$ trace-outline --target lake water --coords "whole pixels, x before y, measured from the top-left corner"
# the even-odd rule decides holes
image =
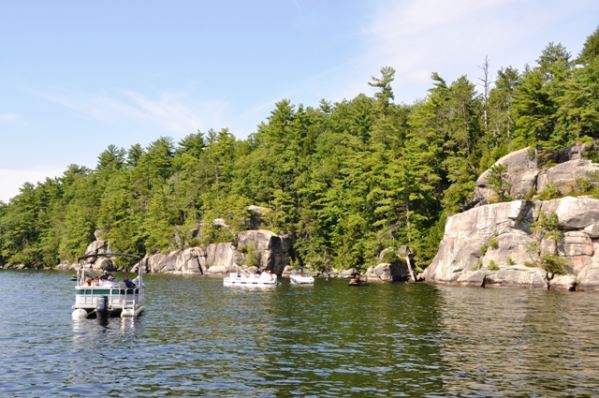
[[[106,326],[97,320],[71,321],[74,292],[69,273],[0,271],[0,396],[99,396],[148,396],[277,397],[302,396],[329,397],[366,396],[599,396],[599,292],[548,292],[544,290],[459,288],[421,284],[372,284],[368,287],[350,288],[341,280],[318,280],[313,287],[293,287],[286,282],[274,288],[252,290],[241,287],[223,287],[221,279],[159,275],[146,277],[146,312],[136,319],[111,318]]]

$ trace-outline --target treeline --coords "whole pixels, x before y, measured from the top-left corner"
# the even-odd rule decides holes
[[[96,230],[118,251],[141,254],[172,250],[209,242],[232,240],[236,231],[247,228],[251,216],[246,207],[252,204],[271,209],[263,218],[264,227],[295,236],[296,261],[316,267],[344,267],[370,265],[382,248],[409,245],[415,250],[418,262],[422,267],[435,255],[446,217],[468,206],[477,175],[509,151],[531,145],[555,148],[599,138],[599,28],[589,37],[580,55],[574,59],[562,45],[549,43],[534,65],[521,72],[511,67],[500,69],[492,83],[486,62],[482,69],[481,92],[465,76],[449,83],[435,73],[426,99],[411,105],[396,104],[391,86],[395,71],[387,66],[369,84],[377,90],[372,98],[364,94],[335,104],[323,100],[318,107],[293,106],[287,99],[277,103],[269,118],[246,140],[237,140],[228,130],[196,132],[177,143],[162,137],[145,148],[135,144],[127,150],[110,145],[99,157],[95,170],[71,164],[62,177],[25,185],[9,204],[0,204],[0,263],[51,264],[73,260],[82,255]],[[215,225],[215,218],[224,218],[230,229]]]

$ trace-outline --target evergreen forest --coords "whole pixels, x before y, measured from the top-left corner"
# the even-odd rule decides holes
[[[561,44],[549,43],[534,63],[522,70],[506,66],[490,77],[487,61],[483,61],[480,80],[472,81],[463,76],[449,82],[435,72],[425,98],[409,105],[395,103],[392,81],[397,77],[393,68],[384,66],[370,82],[374,96],[362,95],[335,103],[322,100],[316,107],[279,101],[269,115],[247,139],[238,139],[226,129],[193,132],[177,142],[162,136],[146,147],[137,144],[125,149],[110,145],[98,156],[95,170],[71,164],[60,178],[49,178],[37,185],[26,183],[9,203],[0,203],[0,264],[53,265],[79,258],[98,230],[115,251],[142,255],[231,240],[250,225],[249,204],[267,208],[260,227],[294,237],[294,261],[316,269],[364,267],[374,263],[381,249],[409,245],[414,251],[417,265],[423,269],[435,254],[448,216],[469,208],[477,176],[508,152],[525,147],[562,148],[577,142],[592,143],[599,138],[599,28],[589,36],[580,54],[573,56]],[[222,217],[229,229],[212,221]]]

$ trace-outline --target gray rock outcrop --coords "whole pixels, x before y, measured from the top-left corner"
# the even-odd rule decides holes
[[[551,183],[561,195],[566,195],[576,191],[581,183],[597,183],[592,181],[592,177],[599,173],[599,165],[595,164],[589,160],[582,159],[582,153],[588,150],[584,145],[577,145],[559,152],[550,153],[550,161],[562,163],[546,168],[539,167],[539,154],[537,150],[530,148],[525,148],[508,154],[497,160],[493,166],[480,175],[476,182],[475,195],[475,203],[482,205],[497,201],[499,192],[495,192],[490,182],[493,167],[498,166],[504,167],[505,171],[503,175],[507,188],[506,194],[513,199],[524,199],[534,192],[543,192]]]
[[[236,242],[213,243],[206,246],[194,247],[183,250],[173,251],[167,254],[160,253],[147,256],[138,264],[134,268],[141,266],[146,268],[147,272],[159,273],[214,275],[221,275],[243,269],[249,272],[261,271],[267,269],[281,276],[284,269],[289,263],[289,253],[291,245],[291,239],[287,236],[279,236],[268,230],[247,230],[239,233]],[[255,256],[256,265],[246,266],[248,255]]]
[[[578,159],[565,162],[549,168],[539,173],[536,186],[536,191],[542,192],[551,182],[563,196],[574,192],[580,179],[588,178],[594,174],[599,172],[599,165],[594,164],[589,160]]]
[[[381,281],[385,282],[404,281],[409,278],[409,273],[406,264],[394,263],[395,264],[387,263],[379,263],[379,264],[368,267],[365,274],[368,281]]]
[[[113,253],[107,242],[101,239],[98,230],[94,233],[96,240],[90,243],[86,249],[85,254],[86,257],[85,262],[90,268],[97,270],[114,271],[117,269],[109,256]]]
[[[524,198],[536,185],[537,176],[539,172],[536,158],[534,150],[530,150],[525,148],[506,155],[499,159],[493,166],[500,165],[506,167],[506,178],[509,186],[509,190],[508,194],[513,198]],[[489,183],[489,178],[491,174],[491,168],[480,175],[476,182],[475,197],[483,204],[488,203],[496,195]]]
[[[358,271],[354,268],[349,268],[351,269],[346,269],[339,272],[336,276],[337,277],[345,279],[353,278],[351,277]]]
[[[214,275],[222,275],[236,270],[236,266],[241,264],[244,258],[242,253],[238,252],[232,243],[228,242],[226,243],[216,243],[208,245],[205,250],[205,255],[204,266],[206,270],[205,274]]]
[[[255,251],[259,269],[268,269],[277,275],[281,275],[285,266],[289,264],[289,252],[291,245],[291,239],[287,236],[279,236],[268,230],[247,230],[239,233],[237,237],[237,248],[248,253],[251,246]]]
[[[179,251],[173,251],[167,254],[158,254],[147,256],[139,262],[146,267],[146,272],[157,273],[193,274],[203,274],[206,270],[202,266],[202,261],[205,257],[205,253],[203,249],[194,247]]]
[[[427,281],[473,285],[524,286],[547,286],[546,273],[540,266],[544,255],[557,255],[565,261],[566,275],[553,277],[549,282],[552,287],[571,288],[575,286],[584,289],[599,288],[599,237],[586,231],[593,232],[599,216],[599,200],[588,197],[567,197],[549,201],[528,202],[520,200],[481,206],[453,216],[448,219],[438,253],[424,273]],[[557,215],[560,238],[556,240],[543,237],[542,231],[533,232],[531,227],[542,211],[551,211]]]
[[[259,229],[266,222],[266,218],[271,212],[271,210],[267,208],[255,205],[251,205],[246,208],[249,214],[249,229]]]
[[[538,150],[524,149],[513,152],[499,159],[494,166],[501,166],[494,171],[488,170],[477,179],[475,191],[476,203],[474,208],[450,217],[447,221],[444,235],[437,254],[422,275],[428,281],[484,286],[549,286],[573,290],[577,288],[587,289],[599,288],[599,200],[588,196],[570,196],[549,200],[521,200],[534,197],[534,192],[541,192],[552,185],[551,194],[563,195],[575,192],[584,192],[599,182],[599,165],[583,158],[583,153],[589,149],[582,144],[560,151],[544,152],[540,155]],[[502,183],[492,188],[490,181],[492,173],[497,178],[497,170],[501,171]],[[502,195],[508,195],[519,200],[490,204]],[[543,269],[561,268],[565,275],[556,275]],[[552,167],[539,168],[539,157]],[[504,189],[504,192],[494,192],[494,189]]]

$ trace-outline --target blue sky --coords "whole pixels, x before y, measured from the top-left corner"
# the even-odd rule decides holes
[[[239,138],[247,137],[266,118],[276,102],[286,97],[296,104],[316,105],[322,97],[335,102],[362,92],[371,93],[367,83],[381,66],[390,65],[398,71],[395,84],[396,102],[411,103],[427,94],[432,70],[450,81],[465,73],[475,82],[486,54],[492,70],[509,65],[522,69],[526,63],[532,64],[549,41],[560,42],[575,56],[598,24],[599,1],[587,0],[556,1],[516,0],[384,0],[161,1],[0,1],[0,200],[8,201],[24,182],[62,174],[68,164],[75,163],[94,168],[98,154],[111,143],[126,148],[136,143],[146,145],[161,136],[171,136],[175,141],[197,130],[228,128]]]

